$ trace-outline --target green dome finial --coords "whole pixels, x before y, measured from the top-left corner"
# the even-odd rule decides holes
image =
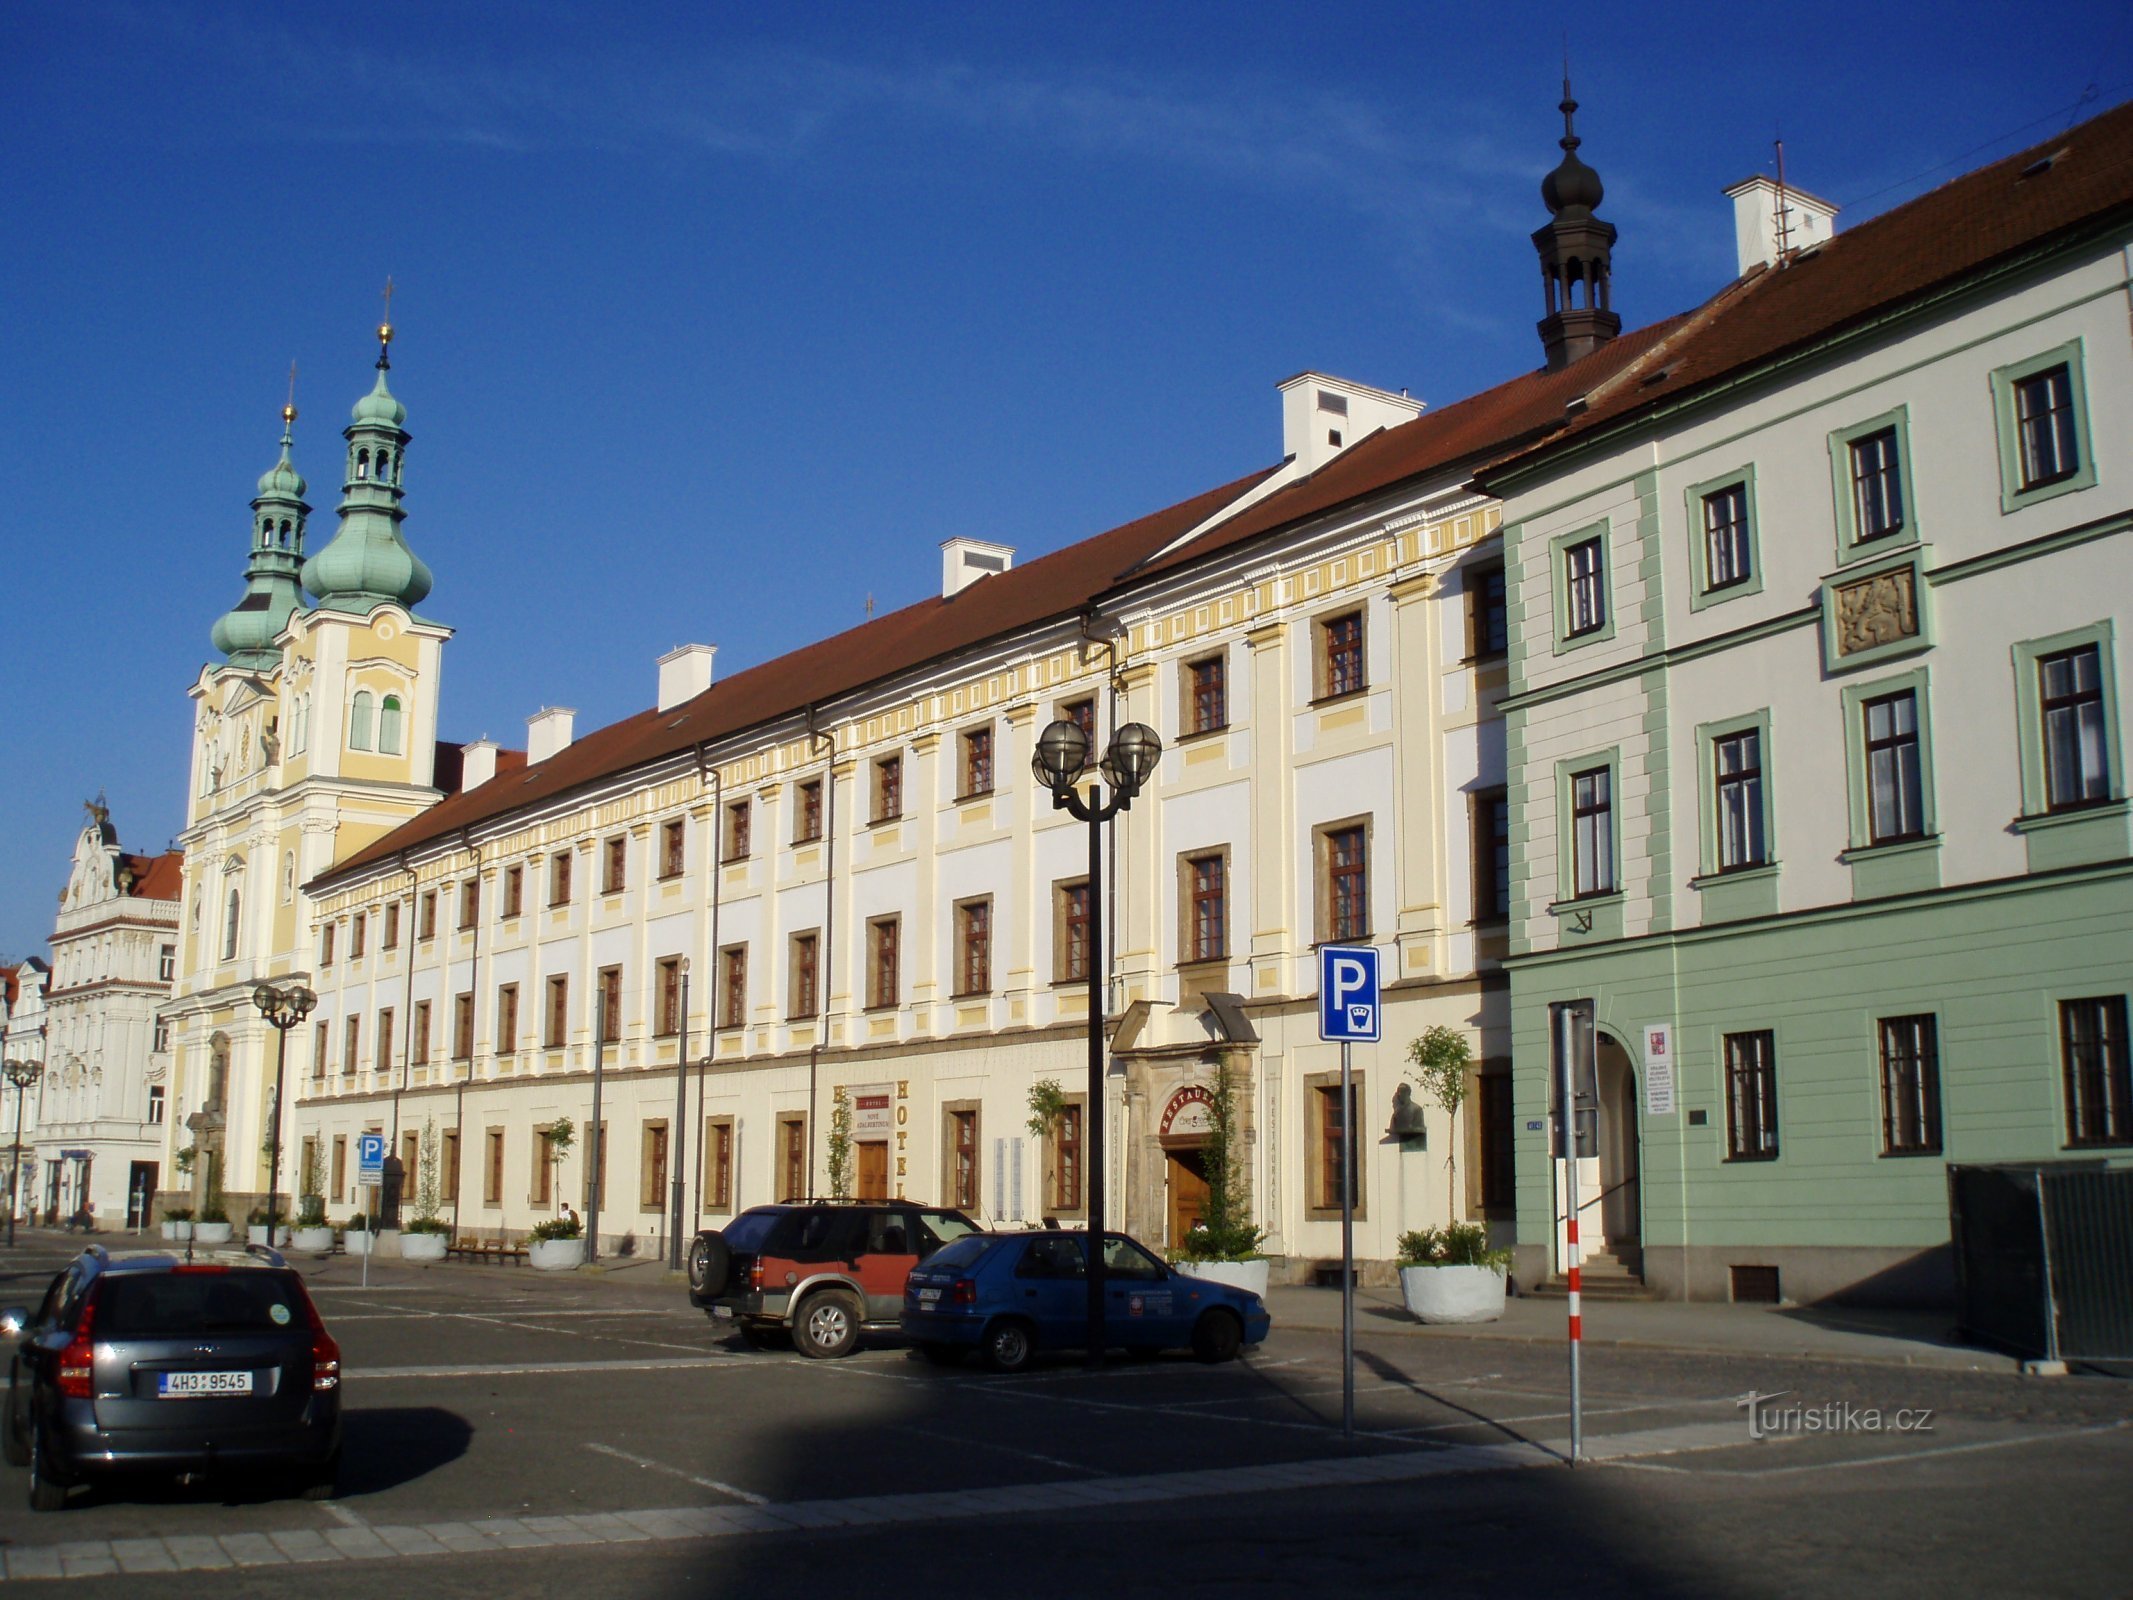
[[[363,612],[388,601],[410,610],[430,592],[433,580],[427,567],[408,548],[401,533],[404,456],[409,437],[404,428],[405,409],[387,387],[388,356],[393,330],[388,320],[378,327],[380,351],[374,388],[354,406],[345,435],[348,451],[339,529],[334,539],[303,566],[302,581],[323,609]]]

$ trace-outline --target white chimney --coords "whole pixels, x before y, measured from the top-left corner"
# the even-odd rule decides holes
[[[1743,180],[1723,192],[1734,201],[1737,260],[1737,274],[1744,274],[1757,265],[1775,266],[1781,257],[1780,220],[1783,224],[1783,253],[1793,255],[1826,242],[1835,232],[1836,205],[1788,185],[1781,189],[1774,179],[1759,175]]]
[[[572,742],[573,734],[574,708],[544,708],[527,719],[528,733],[527,761],[529,765],[541,762],[567,748]]]
[[[1425,409],[1421,400],[1308,370],[1276,385],[1282,395],[1283,455],[1294,459],[1297,476],[1308,473],[1372,432],[1410,422]]]
[[[499,747],[496,742],[484,738],[463,746],[461,793],[471,791],[493,779],[496,773]]]
[[[687,644],[679,647],[658,659],[658,690],[657,709],[664,713],[706,691],[712,684],[716,646],[702,644]]]
[[[942,598],[949,598],[980,578],[1009,570],[1013,566],[1014,547],[968,538],[953,538],[942,542]]]

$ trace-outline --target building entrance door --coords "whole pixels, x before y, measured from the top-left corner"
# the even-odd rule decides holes
[[[1192,1227],[1205,1219],[1209,1190],[1203,1151],[1197,1148],[1173,1148],[1167,1151],[1168,1234],[1166,1243],[1173,1247],[1181,1243]]]
[[[1599,1191],[1598,1218],[1602,1237],[1608,1247],[1639,1245],[1641,1238],[1640,1152],[1636,1070],[1626,1050],[1610,1034],[1600,1034],[1597,1068],[1599,1102]],[[1594,1212],[1581,1206],[1582,1215],[1589,1220]]]
[[[863,1201],[887,1200],[888,1196],[888,1144],[880,1141],[867,1141],[856,1144],[856,1198]]]
[[[146,1225],[157,1188],[158,1174],[158,1163],[134,1161],[129,1166],[127,1227],[138,1228]]]

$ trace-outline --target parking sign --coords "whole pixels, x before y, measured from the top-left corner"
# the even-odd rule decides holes
[[[1381,1035],[1379,998],[1380,978],[1379,951],[1374,947],[1328,946],[1320,948],[1320,1038],[1329,1041],[1378,1041]]]
[[[381,1186],[385,1147],[384,1135],[379,1133],[363,1133],[358,1136],[358,1186]]]

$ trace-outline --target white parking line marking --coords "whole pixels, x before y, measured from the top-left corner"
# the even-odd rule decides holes
[[[720,1481],[698,1476],[681,1469],[601,1443],[588,1442],[585,1448],[626,1462],[645,1470],[652,1470],[703,1487],[715,1490],[751,1505],[762,1506],[770,1504],[768,1498]]]
[[[1112,1475],[1104,1470],[1004,1444],[906,1424],[890,1424],[891,1430],[952,1443],[964,1448],[988,1449],[1058,1468],[1105,1477]]]
[[[658,1371],[682,1369],[700,1370],[725,1366],[739,1366],[745,1358],[729,1354],[715,1354],[686,1359],[634,1358],[606,1361],[448,1365],[416,1367],[344,1367],[343,1375],[345,1380],[388,1379],[474,1378],[529,1375],[536,1376]]]
[[[1880,1455],[1766,1468],[1727,1468],[1707,1469],[1723,1475],[1748,1478],[1759,1478],[1917,1462],[1941,1457],[1984,1452],[2123,1431],[2133,1426],[2133,1422],[2120,1420],[2107,1423],[2007,1438],[1941,1446],[1931,1446]],[[1760,1442],[1793,1443],[1806,1435],[1781,1435]]]

